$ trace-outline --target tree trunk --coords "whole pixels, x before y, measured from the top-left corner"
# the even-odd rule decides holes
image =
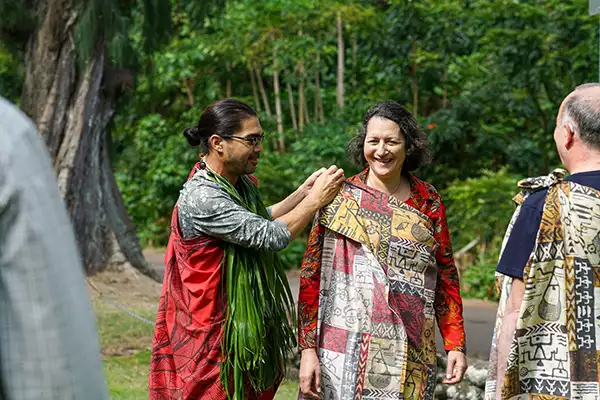
[[[253,94],[256,111],[259,113],[261,112],[261,107],[257,89],[256,82],[253,70],[249,65],[248,70],[250,76],[250,80]]]
[[[293,93],[291,84],[288,81],[287,85],[288,97],[289,101],[289,105],[292,122],[293,129],[297,131],[298,129],[298,125],[296,117],[295,107]]]
[[[281,101],[280,97],[279,78],[277,51],[276,47],[274,46],[272,51],[273,55],[273,79],[275,100],[276,116],[276,120],[279,139],[278,142],[278,149],[280,153],[285,153],[285,142],[283,130]]]
[[[298,91],[299,98],[298,99],[298,127],[300,132],[304,132],[305,118],[305,114],[304,109],[305,105],[304,92],[305,81],[304,76],[304,67],[302,62],[299,62],[297,69],[299,74],[300,80]]]
[[[412,63],[412,86],[413,104],[413,108],[412,112],[414,117],[417,118],[418,114],[419,100],[419,89],[417,75],[417,63],[416,56],[417,58],[416,46],[416,42],[413,42],[412,51],[413,62]]]
[[[307,101],[307,96],[303,96],[304,106],[305,118],[306,124],[310,124],[310,120],[308,108]]]
[[[267,119],[272,119],[272,115],[267,95],[264,86],[262,79],[261,73],[259,68],[256,67],[254,68],[258,85],[259,89],[263,102]]]
[[[547,132],[549,123],[548,124],[548,119],[546,114],[544,110],[541,106],[540,101],[538,97],[539,90],[537,90],[529,83],[528,79],[525,84],[528,93],[531,100],[532,100],[539,115],[539,121],[544,131]]]
[[[344,51],[343,32],[342,17],[340,12],[338,10],[337,17],[337,48],[338,52],[337,69],[337,104],[340,109],[344,108]]]
[[[315,119],[315,123],[319,121],[319,106],[318,99],[319,95],[318,90],[319,92],[318,81],[318,69],[315,75],[315,89],[313,105],[313,114]]]
[[[232,68],[230,63],[227,63],[226,66],[227,73],[226,88],[226,96],[227,98],[231,98],[232,94],[231,85],[231,74]]]
[[[320,87],[320,51],[318,48],[316,57],[315,80],[315,118],[319,118],[320,122],[325,125],[325,122],[323,106]],[[320,37],[319,40],[320,43]]]
[[[193,90],[195,83],[193,78],[187,79],[189,78],[185,77],[183,78],[184,88],[186,89],[186,93],[188,98],[188,104],[190,108],[195,108],[195,102],[193,92]]]
[[[357,40],[356,35],[355,33],[352,39],[352,87],[356,89],[357,83],[357,76],[356,78],[357,73],[356,69],[357,63]]]
[[[104,86],[110,79],[104,52],[104,43],[98,43],[92,58],[82,72],[78,71],[74,39],[74,28],[76,15],[70,0],[50,2],[47,7],[42,7],[41,23],[28,42],[25,61],[26,65],[25,82],[20,106],[35,122],[50,151],[60,190],[69,212],[87,273],[94,273],[111,266],[134,268],[159,281],[159,274],[144,260],[134,226],[127,215],[109,162],[108,133],[106,128],[114,113],[117,89]]]
[[[445,68],[443,72],[443,81],[442,79],[443,84],[442,91],[443,91],[442,96],[442,109],[448,108],[447,107],[447,69]]]

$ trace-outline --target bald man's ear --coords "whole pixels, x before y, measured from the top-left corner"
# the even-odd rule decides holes
[[[565,138],[565,145],[566,149],[570,149],[573,146],[574,142],[575,130],[574,126],[572,122],[569,122],[565,124],[566,137]]]

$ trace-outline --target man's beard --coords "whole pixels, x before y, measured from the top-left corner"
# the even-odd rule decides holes
[[[256,166],[253,162],[251,157],[248,157],[243,161],[238,158],[232,156],[227,159],[226,163],[228,170],[238,176],[255,173]]]
[[[255,165],[252,159],[249,159],[247,163],[246,162],[245,174],[250,174],[254,173],[257,167],[258,163],[258,159],[256,159],[256,163]]]

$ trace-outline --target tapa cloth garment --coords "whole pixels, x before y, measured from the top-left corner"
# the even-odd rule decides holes
[[[319,215],[311,236],[303,268],[303,275],[319,275],[320,290],[316,331],[316,346],[321,366],[321,387],[324,399],[431,399],[435,388],[436,370],[435,334],[436,302],[438,283],[438,265],[435,255],[439,245],[434,236],[436,230],[431,219],[417,209],[364,185],[360,176],[349,179],[339,195]],[[301,347],[306,347],[306,337],[312,323],[305,315],[300,317]],[[309,299],[301,293],[300,313],[307,310],[310,315]]]
[[[549,187],[540,227],[534,248],[525,270],[525,292],[508,358],[506,373],[501,391],[503,399],[597,399],[600,394],[598,370],[598,345],[600,337],[600,277],[598,268],[600,264],[600,192],[577,183],[562,181],[565,172],[556,171],[544,181],[536,181]],[[501,282],[502,290],[490,360],[489,377],[486,386],[486,399],[495,399],[497,362],[496,336],[502,321],[513,279],[505,277]],[[527,194],[527,189],[514,199],[520,205]],[[517,208],[513,221],[519,213]]]

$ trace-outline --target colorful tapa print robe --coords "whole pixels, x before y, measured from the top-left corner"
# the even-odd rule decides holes
[[[524,272],[525,292],[508,358],[506,373],[501,392],[503,399],[575,399],[590,400],[600,398],[599,376],[600,348],[600,192],[574,182],[562,181],[564,171],[557,171],[545,180],[549,188],[535,245]],[[496,388],[496,336],[495,332],[490,361],[489,376],[486,388],[486,399],[494,399]],[[497,317],[496,332],[499,330],[513,279],[505,278],[502,283],[502,293]],[[525,195],[517,196],[516,201],[521,205]]]
[[[299,342],[302,349],[316,346],[321,366],[321,390],[325,399],[432,399],[436,380],[435,320],[438,316],[447,349],[464,351],[464,330],[457,272],[453,263],[443,206],[440,197],[432,186],[411,177],[411,205],[401,202],[365,185],[367,171],[348,180],[340,194],[318,216],[311,233],[302,271],[299,304]],[[429,215],[416,208],[421,206]]]
[[[222,357],[222,343],[225,318],[224,280],[222,264],[224,252],[222,242],[214,237],[203,235],[187,241],[181,236],[176,205],[173,212],[171,224],[171,233],[165,256],[165,273],[156,321],[150,366],[149,383],[149,400],[226,400],[227,395],[219,376]],[[273,400],[275,388],[260,394],[253,393],[251,387],[247,387],[248,399],[257,400]],[[198,162],[190,174],[189,179],[200,166]]]

